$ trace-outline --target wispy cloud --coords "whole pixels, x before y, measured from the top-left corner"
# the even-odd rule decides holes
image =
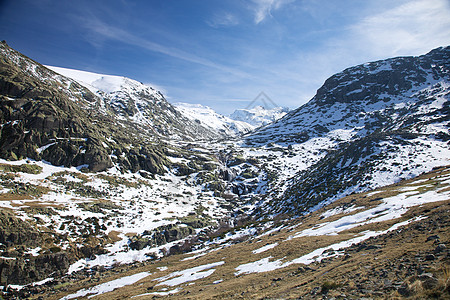
[[[296,1],[294,0],[252,0],[253,4],[254,4],[252,8],[254,13],[254,21],[257,25],[258,24],[265,20],[267,17],[272,16],[272,11],[274,11],[289,3]]]
[[[450,43],[450,2],[447,0],[415,0],[375,15],[369,16],[364,19],[352,28],[352,32],[355,38],[359,39],[360,48],[370,51],[377,56],[392,56],[410,54],[421,54],[433,48]]]
[[[226,27],[235,26],[239,24],[239,20],[237,16],[231,13],[227,12],[221,12],[223,13],[218,13],[213,16],[212,19],[208,20],[206,23],[210,26],[214,28]]]
[[[216,63],[208,59],[179,49],[175,47],[169,47],[138,36],[126,30],[109,25],[96,18],[91,18],[87,20],[84,20],[83,25],[92,35],[94,33],[102,39],[106,39],[118,41],[130,45],[146,49],[150,51],[155,52],[192,63],[198,64],[207,67],[211,68],[243,78],[250,78],[251,75],[243,71]]]

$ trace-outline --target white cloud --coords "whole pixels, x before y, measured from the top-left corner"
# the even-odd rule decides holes
[[[253,10],[254,14],[254,21],[257,25],[269,16],[271,16],[272,11],[276,10],[287,4],[292,2],[296,0],[251,0],[254,4]]]
[[[352,28],[354,39],[353,44],[358,43],[358,48],[367,51],[375,56],[381,56],[385,57],[403,55],[416,55],[423,54],[433,48],[446,45],[450,43],[450,6],[448,0],[414,0],[381,13],[367,17],[357,24]]]
[[[141,37],[133,33],[123,29],[109,25],[97,19],[87,19],[82,25],[87,28],[91,34],[95,34],[102,39],[106,39],[115,40],[123,43],[155,52],[192,63],[204,66],[225,72],[241,78],[250,78],[251,75],[241,70],[217,63],[199,55],[196,55],[172,46],[166,46]]]

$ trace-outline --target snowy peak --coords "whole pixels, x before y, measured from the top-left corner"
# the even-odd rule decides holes
[[[149,86],[132,79],[121,76],[107,75],[84,71],[64,68],[51,66],[45,66],[55,72],[77,81],[79,83],[89,89],[93,92],[97,92],[112,93],[127,90],[132,90],[136,91],[149,90],[154,91],[153,94],[161,94],[153,88]]]
[[[251,109],[239,109],[234,112],[230,115],[230,118],[237,121],[241,121],[250,124],[256,128],[262,126],[266,125],[275,121],[281,118],[289,112],[289,108],[283,107],[276,107],[271,109],[267,109],[262,106],[257,106]]]
[[[104,101],[104,106],[111,108],[117,116],[123,120],[129,121],[140,127],[146,131],[150,128],[150,133],[155,133],[159,134],[163,137],[169,137],[176,140],[199,138],[206,139],[217,138],[218,134],[185,117],[180,113],[168,102],[160,92],[153,88],[130,78],[119,76],[99,74],[91,72],[48,66],[52,70],[67,77],[71,78],[97,95]]]
[[[249,132],[255,128],[246,122],[238,121],[234,120],[230,118],[219,114],[215,112],[212,108],[198,104],[194,104],[184,103],[179,102],[174,104],[174,105],[184,116],[201,125],[205,127],[210,128],[215,131],[222,135],[227,136],[234,136]]]
[[[196,122],[204,126],[212,129],[226,136],[234,136],[248,133],[257,128],[269,124],[282,117],[289,111],[289,108],[278,107],[271,109],[266,109],[261,106],[257,106],[251,109],[239,109],[229,116],[225,116],[217,113],[212,108],[198,104],[180,103],[175,103],[174,105],[183,115]]]

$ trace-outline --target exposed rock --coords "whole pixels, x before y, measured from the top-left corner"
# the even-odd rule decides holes
[[[434,249],[434,253],[437,254],[438,254],[442,252],[447,248],[445,244],[440,244]]]
[[[422,282],[422,286],[426,289],[432,289],[436,287],[438,285],[439,281],[430,273],[424,273],[419,276],[419,280]]]
[[[161,226],[151,231],[145,231],[142,235],[131,238],[131,242],[129,245],[131,249],[140,250],[148,246],[152,247],[161,245],[175,241],[180,240],[194,233],[196,231],[190,226],[181,226],[173,224]]]
[[[23,245],[27,247],[36,247],[40,245],[42,241],[40,233],[27,222],[23,221],[12,214],[0,208],[0,243],[8,247],[19,245]]]
[[[9,259],[0,259],[0,284],[4,286],[8,284],[27,284],[31,282],[39,281],[49,277],[52,274],[60,276],[66,273],[71,263],[75,262],[75,258],[71,254],[64,252],[57,253],[45,254],[36,257]]]
[[[430,235],[432,236],[428,236],[426,241],[428,242],[429,241],[433,241],[440,240],[440,239],[439,235]]]

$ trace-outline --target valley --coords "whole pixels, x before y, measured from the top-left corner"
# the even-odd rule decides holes
[[[17,52],[2,41],[0,72],[1,103],[0,166],[0,283],[4,299],[142,298],[163,297],[178,299],[306,299],[328,298],[343,299],[413,297],[420,298],[449,297],[449,243],[448,226],[450,169],[449,125],[450,47],[439,48],[419,57],[399,57],[352,67],[329,78],[310,102],[292,111],[273,110],[274,121],[265,123],[268,112],[255,111],[239,112],[257,123],[252,124],[218,115],[209,108],[184,104],[172,105],[155,89],[128,78],[43,66]]]

